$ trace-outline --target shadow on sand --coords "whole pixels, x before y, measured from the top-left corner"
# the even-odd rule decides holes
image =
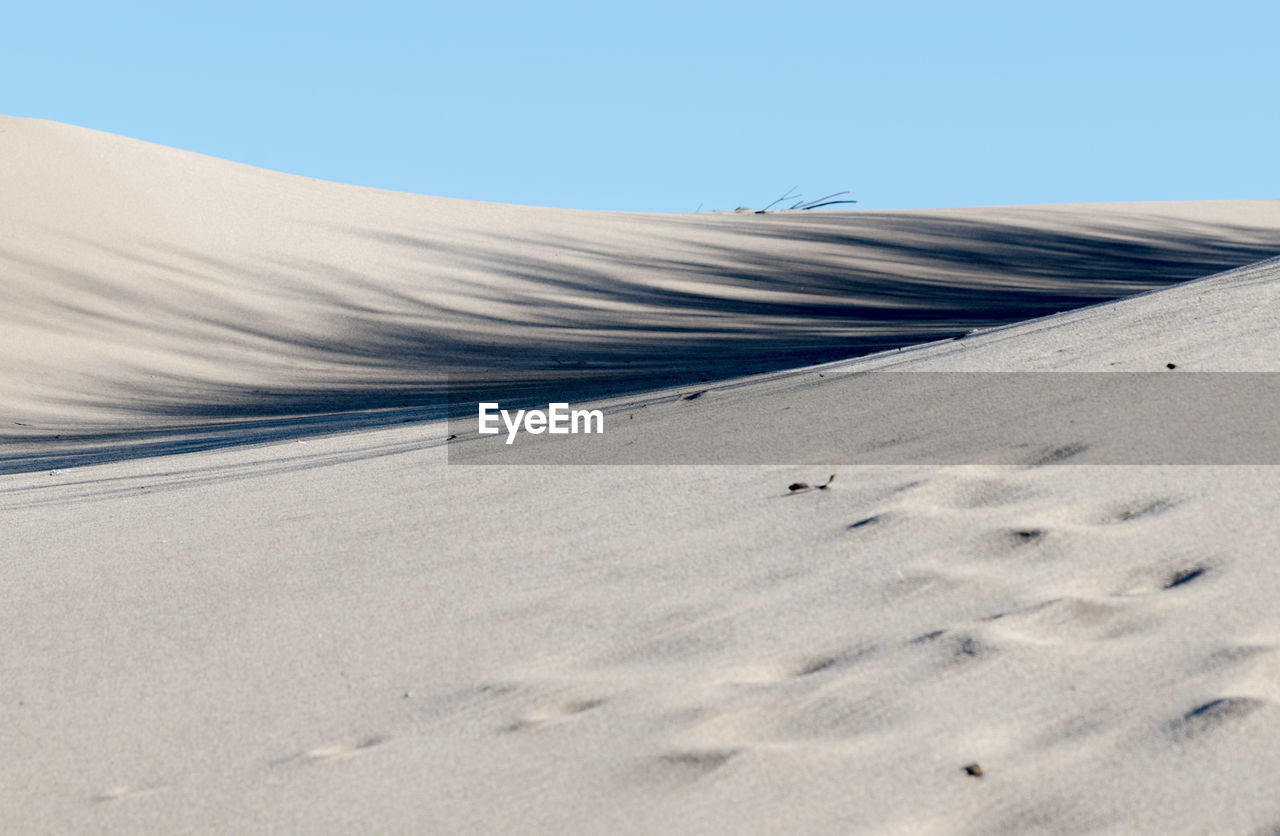
[[[519,241],[497,234],[477,233],[465,243],[365,229],[326,230],[326,234],[356,236],[421,269],[421,288],[409,291],[344,264],[285,260],[256,266],[263,274],[300,269],[313,279],[306,304],[327,312],[330,330],[300,333],[201,310],[177,311],[194,328],[211,328],[256,341],[281,355],[296,354],[335,370],[323,380],[301,377],[264,388],[170,379],[145,390],[104,381],[103,386],[138,419],[126,427],[57,429],[44,436],[1,434],[0,472],[26,472],[444,418],[455,405],[497,399],[506,406],[634,393],[813,364],[926,342],[1127,296],[1255,262],[1280,252],[1277,232],[1267,229],[1170,221],[1158,230],[1102,226],[1070,232],[924,213],[897,216],[871,213],[812,213],[663,217],[636,221],[664,244],[658,256],[639,246],[603,246],[582,235]],[[151,269],[192,272],[191,264],[202,264],[209,291],[245,265],[172,249],[144,255]],[[472,277],[466,305],[441,301],[431,284],[444,263]],[[363,295],[358,306],[345,295],[355,288]],[[81,313],[99,308],[71,299]],[[70,277],[90,289],[92,277]]]

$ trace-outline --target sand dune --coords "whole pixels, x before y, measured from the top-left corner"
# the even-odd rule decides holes
[[[534,209],[380,192],[282,175],[64,125],[7,118],[0,123],[0,156],[6,200],[0,203],[3,327],[0,346],[12,361],[0,373],[6,448],[0,470],[23,470],[440,416],[447,375],[469,374],[507,395],[535,382],[533,394],[580,398],[771,371],[954,336],[1197,278],[1273,256],[1280,247],[1280,204],[1273,202],[1148,204],[933,211],[661,216]]]
[[[5,729],[0,821],[13,832],[901,832],[1270,832],[1280,820],[1268,777],[1280,768],[1279,472],[1272,466],[847,465],[845,435],[816,433],[794,465],[557,467],[448,464],[443,386],[447,378],[640,403],[658,437],[693,438],[707,415],[766,454],[781,442],[759,430],[764,416],[800,402],[811,415],[852,409],[837,382],[858,371],[1280,371],[1280,206],[1277,202],[1095,205],[877,213],[645,216],[497,206],[371,191],[280,175],[66,126],[0,119],[0,339],[9,362],[1,368],[0,551],[8,595],[0,620],[0,727]],[[788,491],[836,473],[827,490]]]

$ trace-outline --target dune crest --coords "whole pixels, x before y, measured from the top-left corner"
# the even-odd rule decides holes
[[[0,207],[0,347],[11,360],[0,373],[8,469],[100,460],[440,417],[449,374],[484,387],[584,398],[767,372],[955,336],[1162,287],[1270,257],[1280,249],[1280,202],[1089,205],[897,212],[660,215],[584,212],[485,204],[351,187],[285,175],[70,126],[6,117],[0,123],[0,176],[7,197]]]

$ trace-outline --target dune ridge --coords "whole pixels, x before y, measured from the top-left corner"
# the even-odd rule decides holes
[[[1280,247],[1280,209],[1275,202],[1091,205],[907,212],[841,212],[758,215],[644,215],[535,209],[381,192],[284,175],[64,125],[5,117],[0,142],[6,200],[0,207],[3,325],[0,347],[12,361],[0,374],[5,471],[40,468],[441,417],[450,376],[476,389],[581,399],[772,371],[941,339],[1154,289],[1274,256]]]

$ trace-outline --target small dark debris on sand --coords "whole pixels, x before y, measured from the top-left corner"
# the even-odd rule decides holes
[[[1172,363],[1166,363],[1166,368],[1171,370],[1177,368],[1176,364]]]
[[[836,474],[831,474],[826,482],[820,485],[814,486],[804,482],[796,482],[788,486],[789,491],[794,492],[812,490],[824,490],[828,488],[834,480]]]
[[[968,775],[979,778],[983,776],[984,772],[981,766],[978,763],[974,762],[964,766],[963,769]]]

